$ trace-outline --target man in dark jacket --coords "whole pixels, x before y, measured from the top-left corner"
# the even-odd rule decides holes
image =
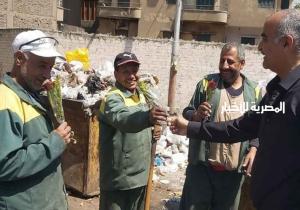
[[[238,119],[224,123],[204,122],[189,122],[181,117],[173,119],[171,123],[171,130],[175,133],[209,141],[233,143],[237,141],[237,139],[242,140],[259,137],[260,145],[255,158],[252,175],[252,197],[255,207],[259,210],[293,210],[300,209],[300,152],[300,53],[300,11],[291,9],[277,12],[268,18],[263,26],[262,39],[258,48],[264,56],[263,67],[269,69],[277,74],[275,78],[271,80],[267,86],[267,92],[258,106],[253,108]]]
[[[0,89],[0,170],[0,210],[30,210],[34,209],[45,210],[67,210],[67,199],[62,176],[60,157],[70,139],[71,129],[66,122],[62,123],[59,127],[54,130],[47,111],[41,103],[37,93],[42,88],[42,84],[50,77],[50,72],[57,56],[61,56],[55,49],[54,44],[58,41],[37,30],[32,31],[26,31],[17,35],[12,44],[14,56],[14,62],[12,70],[9,74],[5,74],[1,80]]]
[[[137,75],[140,63],[134,53],[125,52],[117,55],[114,62],[116,83],[115,87],[111,89],[102,103],[100,109],[100,125],[101,129],[100,134],[100,210],[143,210],[146,187],[149,176],[152,134],[151,127],[158,121],[166,121],[166,112],[159,107],[155,107],[150,110],[146,102],[145,97],[137,85]]]

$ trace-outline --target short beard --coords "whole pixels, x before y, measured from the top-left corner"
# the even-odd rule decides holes
[[[230,78],[231,79],[226,79],[222,78],[223,80],[224,86],[229,87],[230,86],[238,79],[239,75],[240,74],[236,74],[232,75],[235,76]]]
[[[27,91],[32,92],[37,92],[41,90],[41,88],[37,88],[33,86],[35,85],[31,85],[34,84],[33,80],[29,78],[28,77],[26,74],[27,73],[22,70],[24,69],[21,69],[20,71],[21,77],[22,75],[23,80],[25,83],[25,87],[24,87]]]

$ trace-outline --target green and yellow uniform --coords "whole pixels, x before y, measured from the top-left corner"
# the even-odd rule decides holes
[[[101,191],[100,198],[100,209],[104,210],[109,207],[116,206],[114,209],[143,209],[143,200],[149,174],[151,151],[151,140],[152,138],[151,125],[149,121],[149,108],[142,93],[138,89],[134,95],[117,83],[115,87],[107,94],[101,105],[100,110],[100,187]]]
[[[66,192],[64,187],[61,167],[60,156],[63,152],[66,146],[63,140],[57,133],[52,131],[53,127],[46,110],[41,104],[37,98],[33,96],[18,84],[8,75],[4,75],[1,81],[0,88],[0,164],[0,210],[67,210],[67,203]]]

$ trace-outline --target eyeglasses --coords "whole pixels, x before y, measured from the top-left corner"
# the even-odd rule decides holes
[[[21,48],[25,46],[30,44],[34,45],[49,44],[53,45],[54,46],[58,45],[60,43],[53,37],[41,37],[36,39],[35,39],[28,42],[24,43],[19,46],[19,50],[21,50]]]

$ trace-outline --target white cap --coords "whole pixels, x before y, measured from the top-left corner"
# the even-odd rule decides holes
[[[58,42],[54,37],[50,37],[46,35],[46,34],[39,30],[28,30],[30,31],[25,31],[18,34],[15,38],[12,44],[13,53],[14,53],[20,50],[24,52],[30,52],[38,56],[45,57],[64,57],[59,53],[58,53],[55,47],[55,46]]]

